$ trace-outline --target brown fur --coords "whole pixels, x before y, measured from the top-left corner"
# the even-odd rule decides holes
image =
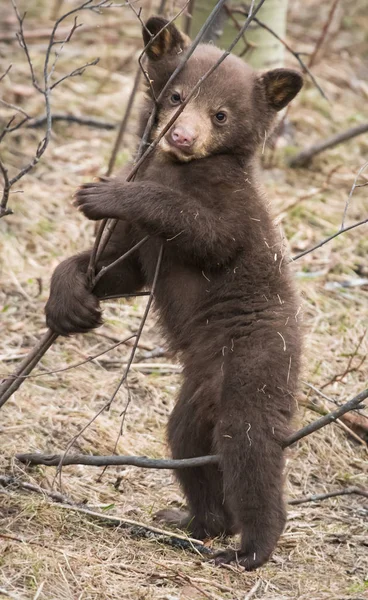
[[[147,234],[152,237],[139,251],[102,278],[93,294],[87,291],[86,268],[90,252],[68,259],[57,268],[52,278],[50,298],[46,306],[47,324],[60,335],[86,331],[101,324],[98,299],[113,293],[130,293],[151,286],[160,245],[164,242],[163,260],[154,298],[161,323],[172,349],[180,355],[184,372],[184,382],[177,402],[169,421],[168,436],[173,458],[183,458],[218,453],[222,459],[219,466],[186,469],[176,472],[190,507],[188,516],[165,514],[167,520],[186,527],[198,539],[241,531],[241,545],[239,551],[229,550],[219,555],[216,562],[236,560],[247,569],[254,569],[268,560],[284,528],[285,510],[282,496],[283,478],[282,442],[289,434],[299,367],[300,341],[297,319],[298,308],[283,252],[282,242],[272,223],[267,207],[258,187],[256,153],[278,110],[287,104],[301,88],[302,80],[297,73],[281,69],[260,75],[231,55],[206,82],[173,126],[194,127],[193,144],[183,151],[163,141],[140,170],[134,182],[126,183],[123,177],[84,185],[77,193],[76,204],[89,219],[118,218],[119,223],[98,266],[110,263]],[[175,111],[170,101],[173,91],[184,96],[222,53],[212,46],[200,45],[162,101],[152,140]],[[160,37],[149,55],[149,72],[158,93],[182,57],[179,31],[172,26]],[[155,34],[166,22],[154,17],[147,25]],[[220,109],[227,114],[226,124],[218,124],[213,120]],[[149,99],[142,111],[142,128],[153,105]]]

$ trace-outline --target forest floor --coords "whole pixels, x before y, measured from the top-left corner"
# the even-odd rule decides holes
[[[134,537],[124,528],[106,527],[106,523],[52,501],[48,496],[7,486],[0,489],[0,598],[35,599],[233,600],[336,599],[362,600],[368,596],[367,501],[358,494],[289,506],[287,527],[270,562],[255,573],[245,573],[240,567],[217,568],[194,552],[179,550],[156,539]],[[368,86],[367,14],[363,0],[339,6],[331,30],[312,70],[330,100],[324,100],[309,79],[288,113],[292,137],[266,149],[263,159],[263,183],[275,216],[285,231],[292,256],[308,248],[338,230],[353,181],[368,155],[368,137],[363,135],[318,156],[306,169],[287,168],[287,159],[304,146],[367,120]],[[70,205],[75,187],[105,172],[117,131],[60,122],[56,123],[49,148],[37,168],[16,185],[9,201],[14,214],[0,220],[0,375],[11,373],[22,358],[32,349],[46,329],[43,310],[53,269],[63,259],[92,245],[95,228]],[[44,372],[72,365],[104,350],[137,330],[146,300],[111,300],[104,303],[104,325],[93,333],[58,339],[36,368],[35,373],[9,400],[0,413],[1,473],[49,490],[54,482],[55,467],[24,467],[13,456],[18,452],[60,453],[104,404],[119,379],[132,346],[119,347],[78,368],[48,376]],[[298,427],[319,417],[315,410],[330,410],[363,390],[367,382],[368,313],[367,226],[347,232],[293,264],[300,295],[305,333],[305,358],[299,399]],[[141,40],[136,18],[129,8],[104,10],[103,15],[84,13],[80,19],[84,24],[65,47],[56,68],[59,75],[99,56],[99,64],[86,70],[83,76],[69,79],[55,89],[52,102],[53,113],[65,113],[119,123],[132,87]],[[88,454],[112,454],[117,437],[117,453],[158,457],[168,456],[164,429],[180,383],[180,367],[167,352],[151,313],[144,330],[129,380],[131,399],[123,433],[119,438],[121,415],[128,398],[126,389],[121,391],[109,412],[104,412],[76,439],[72,451]],[[95,511],[153,525],[153,513],[168,504],[180,506],[184,499],[171,471],[110,467],[101,477],[101,470],[86,466],[63,467],[60,492]],[[288,452],[286,493],[288,500],[352,487],[367,487],[367,444],[350,435],[341,425],[333,424],[306,438]],[[26,62],[13,37],[16,25],[10,2],[0,26],[0,73],[13,63],[12,71],[1,81],[1,98],[38,117],[44,114],[42,97],[32,87]],[[290,4],[288,39],[294,50],[312,53],[330,5],[299,0]],[[35,68],[39,74],[47,43],[42,31],[51,27],[53,3],[19,1],[19,8],[28,10],[25,25]],[[42,129],[22,128],[3,141],[2,159],[12,175],[32,154],[43,136]],[[367,187],[356,187],[350,202],[346,225],[364,219],[368,211]],[[134,148],[136,107],[117,163],[124,165]],[[14,113],[2,106],[2,123]],[[292,56],[287,55],[287,65],[298,67]],[[225,542],[210,542],[217,547]]]

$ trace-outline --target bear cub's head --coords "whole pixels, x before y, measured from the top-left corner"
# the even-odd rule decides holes
[[[263,73],[257,73],[241,59],[230,54],[201,85],[177,119],[159,143],[158,149],[176,161],[186,162],[216,154],[230,154],[249,159],[264,140],[277,112],[286,106],[301,89],[304,81],[298,72],[287,69],[276,69]],[[185,51],[191,41],[171,23],[160,17],[151,17],[143,29],[143,37],[147,50],[148,64],[147,69],[156,98],[174,71],[185,57]],[[159,108],[152,139],[157,137],[198,81],[222,56],[223,51],[210,44],[199,44],[187,63],[168,88],[159,104]]]

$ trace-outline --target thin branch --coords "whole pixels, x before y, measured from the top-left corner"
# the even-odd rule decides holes
[[[365,337],[367,330],[364,330],[363,334],[361,335],[353,352],[350,356],[346,367],[342,373],[335,374],[329,381],[325,383],[321,386],[321,390],[328,386],[336,381],[341,381],[349,373],[358,369],[361,365],[364,360],[365,360],[366,356],[364,356],[361,362],[358,367],[352,367],[352,363],[357,354],[362,343]]]
[[[12,68],[12,64],[10,64],[8,68],[6,70],[0,77],[0,82],[4,79],[11,69]]]
[[[345,206],[341,225],[341,229],[345,228],[344,227],[346,217],[350,202],[356,187],[358,187],[357,183],[360,177],[368,167],[368,161],[362,165],[362,166],[357,173],[352,186],[348,197]],[[367,125],[367,132],[368,130],[368,122]]]
[[[355,408],[359,407],[368,396],[368,389],[366,389],[334,411],[309,424],[293,434],[284,442],[283,447],[287,447],[293,444],[303,438],[333,422],[341,416]]]
[[[52,127],[52,120],[50,100],[52,90],[63,81],[71,77],[82,75],[87,67],[97,64],[97,59],[75,69],[51,85],[51,79],[54,72],[57,61],[64,47],[71,39],[76,29],[80,27],[77,23],[76,16],[72,26],[64,40],[60,41],[55,41],[55,36],[61,23],[68,17],[83,10],[89,10],[94,11],[100,8],[107,8],[115,6],[124,6],[114,4],[105,0],[93,4],[91,0],[86,1],[66,13],[56,20],[50,34],[46,50],[43,68],[43,81],[42,85],[38,82],[26,40],[23,26],[26,13],[21,17],[15,0],[11,0],[14,11],[18,21],[19,30],[16,34],[17,39],[26,56],[30,71],[32,83],[36,90],[43,95],[46,115],[45,124],[45,134],[43,139],[39,143],[34,156],[16,175],[9,180],[9,189],[35,167],[46,150],[51,139]],[[0,142],[6,134],[19,128],[29,117],[23,110],[16,108],[25,114],[26,118],[11,129],[9,124],[2,133],[0,137]],[[9,197],[5,189],[2,198],[0,212],[0,217],[6,214],[12,214],[5,208]],[[50,67],[50,59],[52,50],[56,44],[61,44],[59,51],[56,54],[53,62]]]
[[[36,365],[48,349],[54,342],[57,339],[58,335],[50,330],[48,330],[41,339],[32,351],[27,355],[19,366],[14,375],[8,377],[4,382],[0,384],[0,409],[11,396],[20,386],[24,380],[19,375],[28,375]]]
[[[189,36],[190,34],[191,27],[195,5],[195,0],[189,0],[189,3],[187,4],[187,8],[184,19],[184,25],[183,30],[185,34]]]
[[[73,70],[73,71],[66,75],[61,78],[53,84],[50,87],[50,91],[51,91],[62,82],[70,78],[82,75],[89,66],[93,66],[97,65],[100,59],[98,58],[97,58],[85,64]]]
[[[152,538],[174,547],[191,551],[201,555],[210,555],[211,551],[204,545],[202,541],[161,529],[132,520],[94,511],[87,507],[82,507],[63,495],[57,492],[53,492],[37,486],[20,481],[13,477],[8,477],[0,476],[0,485],[7,487],[14,487],[41,494],[55,501],[57,506],[68,510],[72,510],[100,520],[106,525],[115,526],[129,530],[132,535],[139,538]]]
[[[358,487],[349,487],[344,489],[322,494],[316,494],[294,499],[288,502],[289,505],[298,505],[303,503],[312,502],[316,502],[322,500],[339,496],[356,494],[368,498],[368,490],[363,489]]]
[[[66,496],[58,492],[50,491],[37,485],[34,485],[27,482],[23,482],[19,480],[12,476],[0,475],[0,486],[3,486],[4,488],[13,487],[23,489],[27,491],[35,492],[43,495],[50,498],[56,502],[60,502],[64,504],[73,504],[73,502]]]
[[[102,413],[110,408],[120,389],[127,379],[131,365],[133,361],[146,320],[154,297],[154,293],[162,260],[163,250],[163,244],[161,244],[150,294],[146,307],[137,332],[135,336],[135,341],[123,375],[119,381],[113,393],[109,398],[97,412],[79,431],[68,443],[63,455],[60,458],[56,475],[56,478],[59,474],[60,485],[61,487],[61,474],[64,461],[67,456],[69,449],[73,446],[75,442],[84,432]],[[122,424],[120,430],[122,429],[126,412],[130,402],[130,395],[128,395],[128,401],[124,411]],[[115,447],[117,442],[116,440]]]
[[[0,99],[0,104],[8,108],[10,108],[18,112],[19,112],[28,119],[30,119],[31,118],[29,114],[20,107],[17,106],[11,103],[9,103],[5,101],[2,99]]]
[[[295,261],[321,247],[333,239],[346,232],[363,225],[368,222],[368,218],[365,219],[354,224],[350,226],[340,230],[334,234],[323,240],[316,245],[311,248],[300,253],[291,258],[291,261]]]
[[[149,237],[148,235],[143,238],[131,248],[121,256],[117,259],[108,265],[104,267],[102,267],[96,276],[93,282],[93,287],[95,287],[102,277],[110,270],[114,268],[141,247],[148,241]]]
[[[286,49],[289,53],[293,55],[298,62],[303,71],[308,74],[314,85],[325,100],[329,101],[325,93],[310,70],[309,68],[301,58],[302,53],[296,52],[292,49],[286,41],[282,38],[271,28],[266,24],[258,19],[259,18],[254,18],[254,20],[259,26],[267,31],[281,43]],[[235,8],[229,10],[233,13],[241,14],[247,16],[248,14],[247,9]]]
[[[113,170],[118,152],[122,144],[128,123],[134,103],[135,98],[138,90],[141,77],[141,71],[139,67],[136,73],[134,82],[128,101],[121,123],[119,129],[109,161],[107,170],[106,175],[110,176]]]
[[[313,52],[309,60],[308,66],[311,67],[313,66],[316,60],[317,55],[322,45],[325,40],[328,30],[332,22],[333,17],[337,7],[339,0],[333,0],[328,14],[320,35],[318,39]]]
[[[10,184],[8,175],[8,171],[5,167],[3,163],[0,158],[0,169],[2,173],[4,182],[3,189],[3,194],[2,199],[0,205],[0,218],[1,218],[7,215],[12,214],[13,211],[7,207],[7,202],[9,197],[10,189]]]
[[[28,375],[10,375],[9,378],[20,378],[22,379],[37,378],[49,375],[51,375],[67,371],[81,366],[88,363],[105,354],[134,338],[137,334],[132,334],[132,335],[123,340],[116,343],[104,350],[92,356],[90,356],[86,359],[65,367],[54,370],[51,370]]]
[[[349,140],[368,131],[368,122],[355,126],[310,146],[306,148],[289,160],[288,164],[292,167],[302,167],[307,166],[311,159],[318,154],[339,144]]]
[[[60,504],[56,504],[56,506],[81,513],[98,519],[107,525],[116,526],[120,528],[129,530],[132,535],[141,538],[151,538],[180,549],[193,551],[197,554],[212,556],[212,551],[204,545],[202,541],[186,536],[180,535],[132,520],[102,513],[78,506],[73,506]]]

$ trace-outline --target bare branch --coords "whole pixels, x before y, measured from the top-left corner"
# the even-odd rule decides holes
[[[312,67],[316,61],[316,57],[326,37],[329,28],[332,22],[333,17],[337,7],[339,0],[333,0],[331,6],[330,10],[328,14],[320,35],[318,39],[313,52],[309,60],[309,67]]]
[[[67,79],[81,75],[82,75],[89,66],[94,66],[99,63],[97,62],[101,59],[97,58],[92,61],[85,64],[77,68],[68,74],[64,76],[57,81],[52,85],[50,87],[50,91],[52,90],[62,82],[66,80]]]
[[[88,363],[105,354],[134,338],[137,334],[132,334],[132,335],[123,340],[118,342],[104,350],[92,356],[90,356],[86,359],[65,367],[53,370],[40,372],[35,374],[25,375],[10,375],[10,379],[15,378],[13,379],[20,378],[22,379],[27,378],[37,378],[58,373],[67,371],[78,367]]]
[[[368,389],[366,389],[334,411],[309,424],[293,434],[284,442],[283,447],[287,447],[293,444],[303,438],[333,422],[341,416],[355,408],[359,407],[368,396]]]
[[[326,499],[344,495],[350,495],[354,494],[362,496],[368,498],[368,490],[363,489],[358,487],[349,487],[344,489],[338,490],[332,492],[321,494],[316,494],[294,499],[288,502],[289,505],[298,505],[303,503],[312,502],[317,502]]]
[[[2,99],[0,99],[0,104],[9,108],[13,109],[22,114],[28,119],[30,119],[31,118],[29,114],[20,107],[17,106],[13,104],[7,102]]]
[[[40,464],[48,466],[55,466],[75,464],[81,464],[93,466],[122,465],[129,465],[146,468],[171,469],[187,468],[212,464],[218,464],[220,461],[220,456],[216,455],[177,460],[171,459],[150,459],[146,457],[128,456],[93,456],[77,455],[73,456],[59,455],[29,454],[17,454],[16,458],[24,463],[35,464]],[[336,410],[307,425],[286,439],[282,446],[286,448],[303,438],[333,422],[346,413],[360,406],[368,396],[368,389],[366,389],[340,407]]]
[[[95,287],[99,281],[103,276],[108,271],[115,267],[122,262],[147,242],[150,236],[146,236],[137,243],[125,253],[113,262],[106,266],[101,268],[101,269],[96,276],[93,282],[93,287]]]
[[[0,158],[0,169],[2,173],[4,182],[3,193],[2,199],[0,205],[0,218],[1,218],[7,215],[12,214],[12,210],[6,208],[10,190],[10,185],[8,176],[8,172]]]
[[[39,143],[34,156],[17,174],[8,181],[9,189],[35,167],[46,150],[50,141],[52,129],[52,120],[50,100],[52,90],[62,82],[69,78],[82,75],[87,67],[97,64],[98,58],[75,69],[70,73],[62,77],[51,85],[51,79],[55,69],[56,64],[64,47],[71,39],[74,33],[80,26],[77,22],[77,17],[75,16],[73,24],[63,41],[55,41],[55,36],[61,23],[68,17],[83,10],[89,10],[94,11],[101,8],[107,8],[119,6],[125,6],[128,4],[114,4],[105,0],[93,4],[92,0],[88,0],[76,7],[72,9],[56,20],[50,34],[46,50],[43,71],[43,81],[42,85],[38,82],[26,40],[23,26],[26,13],[21,17],[15,0],[11,0],[14,11],[18,21],[19,29],[16,35],[20,46],[24,51],[29,67],[31,75],[32,83],[36,90],[43,95],[44,99],[46,116],[45,121],[45,134],[43,138]],[[20,108],[8,104],[9,107],[14,108],[25,115],[25,119],[11,128],[12,119],[0,135],[0,142],[5,135],[21,127],[30,117]],[[9,195],[5,186],[1,202],[0,217],[11,214],[6,208]],[[50,67],[51,52],[56,44],[60,44],[60,49],[55,54],[54,61]],[[1,78],[1,79],[9,72],[9,68]]]
[[[293,55],[298,62],[303,71],[308,74],[314,85],[318,90],[324,99],[326,99],[329,103],[329,101],[325,93],[317,81],[312,73],[309,68],[301,58],[302,53],[295,52],[284,39],[279,36],[273,29],[263,22],[258,19],[259,18],[254,18],[254,20],[259,26],[267,31],[281,43],[286,49],[289,53]],[[233,8],[229,10],[233,13],[241,14],[247,16],[251,13],[247,9],[242,8]]]
[[[66,496],[58,492],[50,491],[46,489],[36,485],[31,484],[27,482],[23,482],[19,480],[12,476],[0,475],[0,486],[7,487],[5,488],[12,487],[19,488],[24,490],[38,493],[50,498],[56,502],[60,502],[66,504],[73,504],[73,502]]]
[[[0,82],[4,79],[11,69],[12,68],[12,64],[9,65],[9,66],[3,74],[3,75],[0,76]]]
[[[151,469],[178,469],[194,467],[211,464],[218,464],[218,456],[208,456],[185,459],[153,459],[145,457],[131,456],[121,456],[117,455],[105,456],[73,455],[69,455],[65,456],[56,454],[52,455],[36,453],[32,454],[17,454],[16,457],[20,462],[33,465],[38,464],[49,466],[59,466],[62,460],[62,466],[79,464],[84,465],[100,467],[105,466],[132,466]]]
[[[363,164],[363,165],[359,170],[355,178],[348,197],[345,206],[341,225],[341,229],[343,229],[344,228],[345,220],[351,199],[356,188],[357,186],[358,188],[357,182],[368,166],[368,161]],[[368,122],[366,126],[368,132]]]
[[[124,113],[114,145],[109,161],[107,170],[106,175],[110,176],[113,170],[116,160],[117,155],[123,141],[127,126],[131,113],[134,103],[135,98],[138,90],[141,78],[141,70],[142,69],[138,68],[136,74],[131,92],[129,96],[128,102]]]
[[[291,258],[292,261],[298,260],[300,258],[308,254],[321,247],[333,239],[346,232],[365,224],[368,222],[368,218],[365,219],[354,224],[350,226],[340,230],[334,234],[323,240],[316,245],[311,248],[300,253]]]
[[[81,125],[93,127],[100,129],[112,130],[117,127],[117,123],[108,122],[98,119],[87,117],[79,117],[74,115],[55,113],[52,116],[53,123],[58,122],[64,122],[75,123]],[[48,121],[46,116],[35,118],[31,118],[30,122],[25,126],[28,128],[35,128],[43,126]]]
[[[153,538],[159,541],[174,547],[191,551],[201,555],[211,555],[211,550],[207,548],[201,540],[197,540],[184,535],[180,535],[132,520],[94,511],[85,506],[82,507],[71,500],[67,497],[57,492],[51,492],[44,488],[23,482],[13,477],[0,476],[0,485],[7,487],[14,487],[41,494],[57,502],[57,506],[66,509],[75,511],[100,520],[104,524],[110,526],[115,526],[129,530],[132,535],[139,538]]]
[[[302,167],[307,166],[311,159],[318,154],[343,142],[347,141],[368,131],[368,122],[367,122],[344,131],[319,142],[308,147],[303,150],[298,154],[290,159],[288,164],[292,167]]]

